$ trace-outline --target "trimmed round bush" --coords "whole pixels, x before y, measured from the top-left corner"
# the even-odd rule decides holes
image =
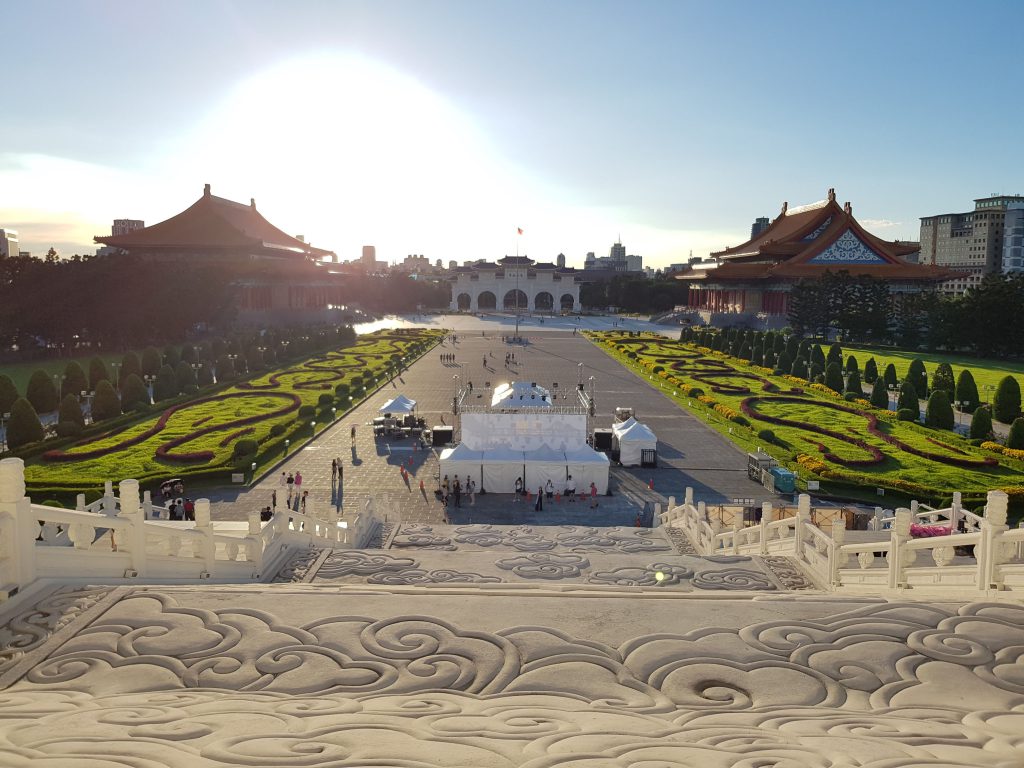
[[[966,402],[965,406],[957,406],[969,413],[973,413],[978,407],[980,403],[980,399],[976,383],[970,370],[964,368],[958,376],[956,382],[954,399],[957,403]]]
[[[322,407],[326,406],[327,408],[331,407],[334,403],[335,397],[329,394],[325,393],[319,396],[318,400],[318,404]]]
[[[285,424],[280,423],[276,423],[271,426],[269,435],[272,437],[276,437],[281,435],[285,433],[287,428]]]
[[[175,368],[174,372],[176,383],[177,391],[181,392],[185,391],[187,387],[196,385],[196,375],[194,370],[188,362],[180,360]]]
[[[63,397],[69,394],[79,397],[81,392],[88,389],[88,379],[86,373],[79,363],[75,361],[71,361],[65,367],[63,379],[61,385],[61,396]]]
[[[9,448],[13,449],[42,440],[44,436],[44,431],[37,414],[31,403],[25,398],[18,398],[11,406],[11,416],[6,425],[6,438]]]
[[[952,430],[955,424],[954,413],[949,401],[948,392],[944,389],[934,389],[929,397],[926,409],[925,424],[931,428]]]
[[[690,397],[698,397],[705,394],[704,390],[699,387],[690,387],[687,391],[687,395]]]
[[[1018,450],[1024,449],[1024,418],[1017,417],[1011,425],[1006,444],[1007,448]]]
[[[160,369],[153,387],[154,400],[158,402],[175,397],[179,392],[177,385],[177,381],[173,368],[168,365],[163,365]]]
[[[775,433],[769,429],[762,429],[757,432],[757,437],[762,440],[766,442],[774,444],[777,440]]]
[[[65,422],[74,423],[84,427],[84,418],[78,396],[73,394],[68,394],[61,401],[59,410],[58,423]]]
[[[865,382],[869,384],[874,384],[878,377],[877,365],[874,358],[872,356],[865,364],[863,377]]]
[[[899,396],[897,403],[897,410],[910,410],[915,413],[915,421],[919,412],[919,403],[918,394],[912,382],[906,380],[900,385]]]
[[[863,395],[854,392],[846,391],[843,395],[844,400],[848,402],[852,402],[863,397]]]
[[[84,428],[82,425],[72,421],[59,421],[55,427],[56,434],[60,437],[76,437],[82,434]]]
[[[749,420],[745,416],[741,415],[735,415],[730,418],[730,422],[731,421],[742,426],[749,426],[750,424]]]
[[[36,370],[31,376],[26,389],[26,397],[37,413],[47,413],[57,410],[60,401],[54,381],[49,374],[42,370]]]
[[[882,409],[888,409],[889,405],[889,397],[885,382],[883,378],[876,377],[874,381],[870,401],[876,407]]]
[[[232,453],[234,458],[256,454],[259,447],[257,440],[249,438],[237,440],[234,444]]]
[[[150,346],[143,350],[140,363],[141,367],[141,374],[153,376],[157,375],[162,365],[162,358],[160,352],[157,348]]]
[[[137,374],[133,373],[124,379],[124,384],[122,390],[121,407],[125,412],[135,410],[142,406],[148,406],[150,402],[149,392],[145,384]]]
[[[841,366],[836,362],[830,362],[827,366],[825,372],[825,385],[837,393],[841,393],[844,389],[844,383]]]
[[[0,413],[5,413],[10,412],[13,403],[20,397],[17,389],[12,380],[9,376],[0,374]]]
[[[972,415],[972,419],[970,427],[969,435],[972,440],[978,440],[983,441],[991,439],[993,433],[991,409],[987,406],[976,409]]]
[[[315,406],[306,404],[308,405],[302,405],[298,410],[298,418],[306,418],[314,416],[316,412]]]
[[[98,422],[121,415],[121,404],[113,385],[107,380],[102,380],[95,390],[95,396],[92,401],[91,412],[93,421]]]
[[[917,421],[919,415],[918,411],[904,408],[897,411],[897,419],[901,421],[907,421],[912,422]]]
[[[133,374],[137,376],[141,379],[143,373],[139,356],[133,352],[127,352],[122,358],[119,373],[119,380],[117,383],[119,387],[123,388],[129,376]]]
[[[338,400],[347,400],[350,395],[349,385],[345,383],[339,383],[335,388],[335,395]]]
[[[89,389],[97,392],[100,381],[110,381],[110,376],[104,361],[98,357],[93,357],[89,363]]]
[[[184,394],[191,395],[197,394],[199,391],[199,386],[196,384],[189,384],[184,387],[182,391]]]
[[[1010,424],[1021,415],[1021,393],[1019,385],[1014,377],[1007,375],[1000,381],[993,400],[993,415],[996,420],[1005,424]]]

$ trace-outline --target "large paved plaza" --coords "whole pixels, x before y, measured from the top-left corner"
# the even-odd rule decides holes
[[[686,487],[694,487],[695,499],[714,504],[741,498],[762,501],[776,498],[746,477],[744,456],[736,447],[675,405],[651,384],[618,364],[573,329],[622,327],[639,330],[663,329],[668,336],[679,331],[629,319],[585,318],[579,324],[572,318],[525,319],[520,326],[521,343],[511,343],[516,321],[510,316],[477,317],[453,315],[411,319],[407,323],[454,328],[456,341],[439,346],[308,444],[283,460],[282,464],[251,489],[214,493],[214,519],[242,520],[248,512],[269,505],[276,490],[279,508],[286,504],[287,486],[281,484],[281,473],[301,473],[310,511],[329,503],[345,511],[360,508],[371,497],[379,513],[390,521],[441,523],[556,524],[633,525],[638,514],[647,520],[654,505],[673,495],[681,499]],[[466,404],[489,404],[490,389],[502,381],[528,380],[550,388],[575,405],[574,388],[581,373],[585,382],[593,376],[596,408],[590,427],[610,427],[616,406],[634,408],[638,418],[652,428],[659,438],[659,467],[652,469],[614,467],[611,479],[611,496],[601,497],[595,510],[588,504],[549,503],[539,512],[529,503],[514,503],[511,494],[479,494],[472,507],[464,497],[461,507],[445,507],[433,494],[439,483],[437,453],[433,450],[415,450],[412,443],[374,438],[370,424],[385,400],[400,393],[417,401],[419,411],[429,425],[453,425],[452,402],[457,380],[474,385]],[[332,482],[331,460],[339,458],[343,467],[342,483]],[[505,354],[515,354],[515,363],[505,368]],[[455,355],[455,362],[441,361],[446,355]],[[353,425],[357,428],[354,444],[350,436]],[[399,469],[407,468],[407,481]]]

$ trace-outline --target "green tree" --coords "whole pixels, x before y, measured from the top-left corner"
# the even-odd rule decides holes
[[[159,370],[153,389],[154,400],[158,402],[164,400],[174,397],[178,394],[177,383],[174,370],[168,365],[163,365]]]
[[[1006,447],[1017,450],[1024,449],[1024,418],[1017,417],[1011,425],[1006,443]]]
[[[14,402],[19,398],[19,394],[15,385],[10,377],[6,375],[0,374],[0,414],[10,412]]]
[[[807,380],[809,374],[806,360],[801,358],[796,358],[793,362],[790,371],[790,375]]]
[[[955,422],[953,410],[949,400],[948,393],[943,389],[937,389],[932,391],[926,407],[925,424],[931,428],[953,430]]]
[[[110,377],[106,366],[103,360],[98,357],[93,357],[89,363],[89,391],[96,391],[100,381],[110,381]]]
[[[907,379],[914,385],[915,391],[922,398],[927,396],[928,389],[927,385],[928,379],[926,370],[923,362],[918,358],[914,358],[910,364],[907,375]]]
[[[879,377],[873,383],[872,391],[870,401],[875,407],[882,409],[889,409],[889,395],[884,380]]]
[[[856,367],[855,369],[850,370],[847,377],[845,391],[854,394],[858,398],[863,398],[864,394],[859,371]]]
[[[827,364],[826,358],[819,344],[815,344],[811,347],[810,360],[811,368],[820,367],[823,372]]]
[[[859,372],[860,367],[858,361],[854,355],[849,355],[846,362],[845,370],[849,373],[855,370]]]
[[[175,370],[175,375],[178,392],[184,392],[188,386],[196,386],[196,377],[195,372],[189,363],[182,360],[178,364]]]
[[[64,423],[71,422],[84,427],[84,417],[78,395],[69,393],[61,401],[59,411],[58,423]]]
[[[920,410],[919,400],[916,389],[911,381],[907,379],[900,385],[899,396],[897,403],[897,410],[907,409],[913,411],[916,415]]]
[[[883,379],[888,389],[889,388],[894,388],[899,384],[897,373],[894,364],[889,363],[884,370],[883,375]]]
[[[962,369],[957,378],[954,400],[960,403],[966,402],[967,406],[962,406],[962,409],[969,413],[973,413],[977,409],[980,402],[978,390],[973,375],[969,369]]]
[[[1021,393],[1019,385],[1014,377],[1007,375],[1000,382],[997,388],[993,402],[993,415],[996,420],[1005,424],[1011,424],[1021,413]]]
[[[198,386],[203,387],[209,386],[213,384],[213,371],[211,363],[203,361],[197,371],[197,382]]]
[[[121,412],[121,405],[116,392],[109,380],[104,379],[97,385],[91,407],[92,421],[98,422],[118,416]]]
[[[993,435],[991,409],[987,406],[977,408],[973,413],[969,434],[970,439],[990,440]]]
[[[148,389],[146,385],[138,374],[132,373],[124,380],[121,398],[121,408],[126,412],[150,405],[150,397]]]
[[[12,405],[10,411],[11,415],[6,425],[6,440],[9,448],[16,449],[22,446],[42,440],[44,436],[44,430],[36,412],[31,403],[25,398],[18,398]]]
[[[787,352],[783,351],[779,356],[777,360],[775,369],[784,373],[790,371],[792,364]]]
[[[954,400],[955,392],[955,386],[953,372],[951,366],[944,362],[937,365],[932,375],[931,390],[940,389],[946,392],[947,398],[951,403]]]
[[[54,381],[49,374],[42,370],[36,370],[31,376],[26,389],[26,397],[32,405],[36,413],[48,413],[56,410],[59,406],[59,397]]]
[[[164,363],[172,368],[173,371],[181,360],[181,356],[177,346],[169,344],[165,348],[163,354],[163,359]]]
[[[150,346],[143,350],[141,361],[141,371],[144,376],[156,376],[159,372],[162,362],[160,351],[156,347]]]
[[[841,367],[843,362],[843,352],[840,344],[834,342],[830,347],[826,359],[826,371],[827,369],[827,364],[836,363]]]
[[[140,360],[138,355],[133,352],[129,352],[123,355],[119,372],[119,376],[118,387],[123,390],[129,377],[133,375],[141,379],[143,374]]]
[[[61,394],[64,398],[69,394],[73,395],[77,398],[80,397],[82,391],[89,389],[87,375],[79,363],[75,361],[70,361],[65,368],[61,386]]]
[[[217,358],[216,365],[216,377],[218,382],[229,380],[235,375],[234,363],[226,353]],[[722,351],[721,346],[722,335],[717,335],[716,340],[719,344],[718,351]]]
[[[872,357],[865,363],[864,370],[864,374],[863,376],[865,383],[874,384],[878,377],[877,365],[874,358]]]
[[[840,363],[832,362],[826,366],[825,373],[825,385],[837,393],[843,392],[844,386],[842,371]]]

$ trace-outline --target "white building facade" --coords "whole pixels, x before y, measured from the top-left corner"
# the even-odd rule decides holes
[[[580,308],[579,292],[580,288],[576,271],[570,268],[560,268],[550,263],[536,263],[528,257],[508,256],[495,263],[483,262],[453,270],[450,279],[452,283],[451,309],[457,311],[485,311],[578,312]]]

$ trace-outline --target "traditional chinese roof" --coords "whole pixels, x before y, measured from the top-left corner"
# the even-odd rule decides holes
[[[199,250],[204,249],[255,252],[281,257],[304,258],[318,258],[331,253],[289,235],[273,225],[257,211],[254,200],[246,205],[212,195],[207,183],[202,197],[184,211],[162,222],[118,236],[95,236],[95,242],[128,250]]]
[[[717,267],[695,270],[679,277],[686,280],[727,281],[733,282],[778,279],[793,280],[818,276],[829,270],[901,281],[940,281],[949,278],[948,270],[906,262],[903,257],[920,250],[917,244],[886,241],[865,230],[854,217],[850,203],[840,206],[836,201],[834,190],[830,189],[826,200],[792,209],[785,202],[780,214],[768,228],[743,244],[710,254],[719,263]]]

